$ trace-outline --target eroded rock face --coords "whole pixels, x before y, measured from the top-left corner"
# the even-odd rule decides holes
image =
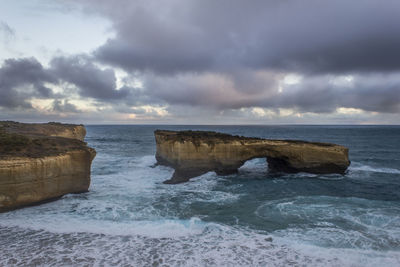
[[[248,160],[256,158],[267,158],[270,171],[287,172],[293,173],[298,172],[306,172],[319,174],[334,173],[344,174],[350,163],[348,156],[348,148],[335,144],[285,140],[272,140],[234,136],[213,132],[191,131],[180,131],[182,132],[157,130],[155,136],[157,149],[156,158],[159,164],[170,166],[174,168],[175,172],[172,178],[164,183],[178,183],[187,181],[191,178],[205,173],[212,170],[221,175],[235,173]]]
[[[86,130],[83,125],[65,124],[58,123],[52,122],[44,124],[38,123],[21,123],[10,121],[4,121],[0,123],[0,127],[3,127],[7,132],[12,133],[17,133],[23,135],[41,135],[59,137],[64,137],[66,138],[77,139],[83,142],[86,135]]]
[[[43,124],[26,124],[11,122],[0,122],[0,212],[9,210],[54,199],[68,193],[79,193],[89,191],[91,163],[96,154],[95,150],[87,146],[83,141],[86,132],[83,125],[67,125],[55,123]]]

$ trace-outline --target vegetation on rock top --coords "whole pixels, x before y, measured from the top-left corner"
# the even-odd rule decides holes
[[[209,144],[214,144],[218,142],[227,143],[233,141],[246,142],[266,140],[269,141],[279,141],[286,142],[294,144],[312,144],[320,146],[335,146],[335,144],[318,142],[313,142],[298,140],[279,140],[267,139],[255,137],[248,137],[236,135],[233,135],[211,131],[194,131],[190,130],[180,131],[160,130],[156,130],[155,133],[157,135],[163,135],[168,136],[168,140],[169,139],[180,142],[189,141],[193,143],[198,146],[202,142]]]
[[[13,122],[0,122],[0,158],[17,157],[31,157],[35,158],[39,157],[57,155],[73,150],[83,149],[87,149],[86,143],[75,139],[64,138],[60,137],[53,137],[42,135],[33,135],[25,134],[26,129],[24,129],[22,134],[16,132],[17,127],[25,124],[21,124]]]

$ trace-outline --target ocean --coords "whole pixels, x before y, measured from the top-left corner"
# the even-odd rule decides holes
[[[88,125],[86,142],[98,152],[93,164],[90,193],[66,195],[57,201],[0,214],[0,266],[251,266],[400,266],[400,126],[149,126],[102,126]],[[284,174],[269,174],[266,160],[262,158],[250,160],[235,175],[219,176],[212,172],[192,179],[187,183],[171,185],[161,183],[171,177],[173,169],[163,166],[155,166],[155,142],[153,132],[157,129],[180,130],[208,130],[253,137],[330,142],[349,147],[351,164],[346,175]]]

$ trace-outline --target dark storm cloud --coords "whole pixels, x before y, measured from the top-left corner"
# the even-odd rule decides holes
[[[112,23],[115,35],[97,48],[92,54],[52,58],[49,68],[43,68],[35,59],[24,59],[27,63],[18,65],[18,60],[9,60],[0,70],[0,106],[21,106],[30,107],[29,98],[33,97],[54,98],[53,111],[74,113],[74,106],[66,100],[69,92],[65,89],[62,97],[55,97],[45,85],[47,81],[63,88],[71,87],[83,99],[94,99],[99,110],[107,103],[107,107],[119,113],[143,115],[158,110],[142,106],[166,107],[171,117],[189,117],[203,109],[208,111],[198,116],[223,118],[223,114],[235,114],[247,108],[250,115],[252,107],[268,108],[277,112],[282,108],[293,109],[302,113],[319,113],[324,117],[342,107],[382,113],[400,113],[400,17],[400,1],[396,0],[341,0],[331,1],[309,0],[256,0],[252,1],[236,0],[188,0],[184,1],[126,0],[115,1],[101,0],[75,1],[84,6],[87,12],[108,17]],[[118,83],[113,67],[122,68],[128,75]],[[285,83],[285,77],[289,74],[295,74],[302,78],[296,83]],[[24,66],[30,62],[37,73],[30,78]],[[143,89],[133,86],[135,79],[143,81]],[[14,73],[9,81],[7,71]],[[20,89],[29,85],[31,89]]]
[[[353,107],[369,111],[375,111],[389,113],[400,113],[400,72],[388,75],[370,75],[367,77],[358,77],[354,85],[357,90],[353,90],[344,95],[343,107]]]
[[[190,73],[182,75],[167,76],[147,75],[143,77],[144,85],[147,89],[146,92],[154,99],[163,100],[170,104],[182,104],[198,106],[206,106],[218,109],[228,109],[245,107],[249,107],[255,105],[261,101],[274,95],[278,85],[278,75],[268,72],[244,72],[241,74],[226,74],[210,73],[194,74]]]
[[[385,75],[379,74],[355,75],[352,81],[345,82],[343,80],[339,82],[331,76],[324,76],[307,78],[299,84],[287,86],[281,94],[275,98],[277,107],[295,108],[302,112],[328,113],[332,112],[341,107],[361,109],[367,111],[387,113],[396,113],[400,112],[400,73],[393,73]]]
[[[53,73],[61,80],[75,85],[78,87],[80,95],[84,97],[89,97],[109,101],[126,97],[129,92],[127,89],[116,90],[116,79],[114,70],[108,68],[103,70],[96,66],[90,61],[83,57],[76,56],[74,57],[58,57],[53,59],[50,64]]]
[[[109,1],[89,1],[91,11],[96,10],[106,15],[113,21],[117,36],[110,39],[94,53],[99,59],[127,70],[151,71],[165,74],[192,71],[225,71],[237,68],[273,69],[306,73],[311,72],[339,73],[350,72],[400,70],[400,31],[399,1],[360,0],[354,1],[341,0],[333,1],[303,0],[272,1],[258,0],[252,1],[234,0],[170,1],[119,1],[118,5]]]
[[[48,98],[52,96],[52,91],[43,84],[46,82],[55,82],[56,80],[35,58],[24,58],[20,59],[11,59],[5,60],[0,70],[0,106],[11,108],[21,107],[30,109],[31,105],[27,100],[32,97],[44,98]]]
[[[52,111],[64,113],[77,113],[81,112],[74,104],[68,103],[70,102],[66,99],[63,100],[55,99],[52,104]]]
[[[260,84],[259,90],[249,92],[242,90],[242,81],[237,79],[237,75],[206,74],[200,75],[182,75],[178,77],[152,76],[145,79],[145,86],[149,88],[148,93],[155,99],[159,99],[171,104],[198,106],[205,106],[217,110],[246,108],[253,107],[261,107],[274,109],[285,108],[295,109],[300,112],[327,113],[333,112],[340,107],[361,109],[367,111],[390,113],[400,113],[400,73],[356,75],[351,77],[327,75],[311,76],[305,77],[296,84],[283,84],[282,75],[268,72],[246,74],[256,84]]]
[[[32,108],[30,101],[33,98],[49,99],[54,98],[58,99],[64,97],[68,93],[66,89],[72,85],[78,90],[77,93],[84,98],[92,98],[102,102],[112,102],[116,100],[127,98],[132,88],[126,86],[117,90],[115,73],[114,70],[108,68],[104,70],[98,67],[86,57],[80,56],[73,56],[69,57],[57,57],[52,60],[49,68],[44,68],[41,63],[34,58],[6,59],[0,69],[0,106],[11,108]],[[73,107],[65,99],[62,106],[60,100],[54,100],[54,110],[69,109],[72,113]],[[61,87],[64,91],[55,95],[52,90],[46,86],[46,83]]]
[[[355,108],[369,111],[399,113],[400,57],[400,17],[398,13],[400,2],[393,0],[322,1],[314,0],[296,1],[292,0],[278,1],[207,0],[201,1],[119,1],[119,5],[105,1],[88,1],[86,5],[88,12],[97,12],[108,17],[113,23],[115,37],[111,38],[94,52],[94,57],[104,63],[123,68],[129,73],[141,74],[148,98],[160,103],[178,105],[211,107],[216,110],[238,109],[247,107],[290,108],[303,112],[330,113],[341,107]],[[282,86],[282,80],[286,73],[296,73],[304,78],[300,83]],[[352,86],[332,83],[332,79],[342,75],[351,75],[355,77]]]

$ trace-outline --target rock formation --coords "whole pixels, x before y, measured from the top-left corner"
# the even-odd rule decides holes
[[[0,122],[0,127],[4,127],[2,128],[9,133],[16,133],[22,135],[39,135],[70,138],[71,139],[77,139],[83,142],[86,134],[86,130],[83,125],[65,124],[58,123],[52,122],[45,124],[34,123],[30,124],[21,123],[9,121]]]
[[[90,177],[91,163],[96,154],[95,150],[89,147],[83,142],[86,132],[84,125],[75,125],[55,123],[41,124],[25,124],[6,121],[8,122],[0,122],[0,212],[5,211],[54,199],[69,193],[76,193],[87,192],[90,184]]]
[[[344,174],[350,163],[348,156],[348,148],[336,144],[288,140],[271,140],[256,138],[242,137],[213,132],[193,131],[175,131],[155,130],[156,148],[157,146],[156,158],[159,164],[173,167],[175,172],[172,178],[163,183],[179,183],[188,181],[191,178],[205,173],[210,171],[214,171],[220,175],[231,174],[237,172],[240,167],[248,160],[256,158],[267,158],[269,170],[273,172],[287,172],[291,173],[300,172],[306,172],[320,174],[335,173]]]

